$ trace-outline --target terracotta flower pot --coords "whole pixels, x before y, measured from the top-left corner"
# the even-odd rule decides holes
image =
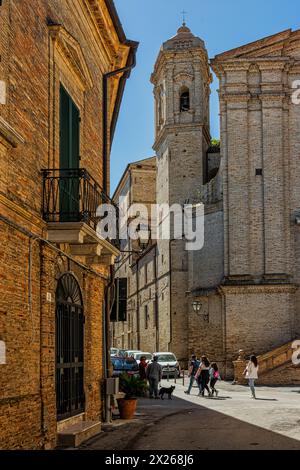
[[[121,419],[132,419],[134,416],[136,410],[137,404],[137,399],[134,398],[130,399],[121,398],[117,400]]]

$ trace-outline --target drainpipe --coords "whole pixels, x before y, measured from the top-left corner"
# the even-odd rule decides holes
[[[169,243],[169,293],[170,317],[170,333],[169,352],[173,350],[172,342],[173,344],[173,334],[172,311],[172,242],[175,240],[171,239]]]
[[[154,268],[155,288],[155,309],[156,327],[156,351],[159,351],[160,338],[159,321],[158,297],[158,270],[157,266],[158,260],[158,255],[157,244],[155,245],[154,258]]]
[[[140,298],[139,293],[140,289],[139,282],[139,259],[138,257],[136,264],[136,276],[137,296],[137,319],[136,317],[137,323],[137,348],[139,351],[140,347]]]
[[[129,77],[131,69],[135,67],[136,63],[136,50],[138,45],[137,42],[133,48],[132,46],[130,57],[132,57],[132,63],[124,67],[107,73],[103,75],[102,89],[103,103],[103,134],[102,138],[103,142],[103,182],[102,187],[105,194],[108,192],[108,82],[109,78],[121,73],[127,73],[122,77],[124,81]],[[104,301],[104,313],[103,318],[104,322],[103,329],[104,327],[103,349],[104,375],[106,380],[109,376],[109,370],[110,366],[109,362],[110,356],[109,352],[110,346],[109,328],[110,324],[110,304],[108,295],[114,282],[114,271],[112,265],[110,268],[110,279],[105,288]],[[105,422],[110,422],[110,408],[109,403],[110,397],[105,394]],[[122,89],[124,85],[119,85],[119,93],[123,91]],[[118,113],[119,108],[117,108],[115,113]]]
[[[110,309],[109,294],[114,282],[114,273],[113,266],[110,266],[110,278],[109,282],[105,286],[104,298],[103,319],[103,356],[104,374],[105,382],[108,377],[109,379],[110,361],[110,353],[109,355],[110,347],[110,339],[109,335],[110,331]],[[110,401],[110,396],[104,392],[104,398],[105,422],[109,424],[111,420]]]
[[[131,69],[135,67],[136,63],[136,54],[137,44],[132,50],[130,55],[132,58],[132,63],[124,67],[107,73],[103,75],[103,186],[103,190],[105,194],[107,194],[108,186],[108,80],[113,76],[117,75],[121,73],[127,73],[123,77],[124,81],[129,77]],[[120,91],[124,85],[122,83]]]

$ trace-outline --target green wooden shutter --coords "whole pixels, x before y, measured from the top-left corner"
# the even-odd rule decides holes
[[[69,136],[70,130],[69,110],[70,106],[70,98],[62,86],[60,89],[60,169],[68,169],[69,167],[70,142]]]
[[[69,168],[79,168],[79,138],[80,134],[79,130],[80,122],[80,116],[79,111],[77,107],[70,98],[70,141]]]
[[[80,207],[79,194],[80,184],[79,177],[75,174],[71,177],[69,172],[63,170],[75,169],[79,168],[80,136],[80,115],[79,110],[65,89],[61,85],[60,92],[60,179],[60,221],[76,221],[80,220]]]

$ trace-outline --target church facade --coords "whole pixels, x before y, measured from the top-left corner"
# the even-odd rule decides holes
[[[151,79],[154,89],[156,115],[154,148],[157,157],[156,202],[170,204],[203,203],[205,211],[204,224],[204,247],[197,251],[185,251],[185,240],[156,240],[156,260],[159,340],[159,350],[173,351],[184,365],[191,353],[206,354],[219,363],[226,377],[233,376],[233,362],[241,348],[247,354],[263,354],[287,343],[300,336],[299,257],[300,250],[299,229],[299,199],[300,107],[293,99],[295,83],[300,77],[300,31],[288,30],[218,55],[209,62],[204,42],[192,34],[184,23],[173,38],[163,44],[158,56]],[[220,149],[211,145],[209,100],[213,69],[220,82]],[[144,348],[141,341],[131,346]],[[158,218],[158,226],[163,222]]]

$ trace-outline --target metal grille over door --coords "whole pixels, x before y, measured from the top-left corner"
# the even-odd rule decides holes
[[[56,390],[57,412],[58,420],[64,419],[84,411],[84,388],[83,371],[84,359],[83,355],[84,347],[84,318],[81,291],[77,281],[72,274],[66,273],[59,279],[56,294]]]

